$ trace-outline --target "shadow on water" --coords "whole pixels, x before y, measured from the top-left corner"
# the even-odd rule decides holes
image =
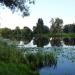
[[[39,36],[35,36],[35,37],[29,37],[29,38],[25,38],[20,41],[23,41],[23,43],[26,45],[29,44],[29,43],[33,45],[33,47],[36,45],[36,47],[44,47],[44,46],[48,46],[49,47],[51,45],[51,46],[57,46],[59,47],[62,46],[62,42],[61,41],[63,40],[60,37],[54,37],[50,39],[50,37],[47,37],[47,36],[41,36],[39,35]],[[30,42],[33,41],[32,43]],[[49,46],[48,45],[49,45]]]
[[[63,41],[65,45],[67,45],[74,46],[75,44],[75,38],[64,38]]]
[[[58,47],[62,46],[61,40],[62,41],[60,37],[54,37],[50,40],[51,46],[58,46]]]
[[[33,37],[28,37],[30,38],[26,38],[22,40],[24,43],[25,44],[27,44],[31,42],[32,38]]]
[[[43,47],[48,44],[49,44],[49,37],[40,36],[38,37],[34,37],[33,42],[34,45],[37,45],[37,47]]]

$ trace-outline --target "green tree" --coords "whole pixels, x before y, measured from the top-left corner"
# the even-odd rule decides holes
[[[49,28],[48,27],[44,25],[43,20],[44,19],[39,18],[37,24],[37,26],[35,27],[33,27],[33,32],[35,35],[47,33],[49,32]]]
[[[68,24],[64,26],[63,31],[65,33],[75,33],[75,24],[74,23],[72,24]]]
[[[25,40],[23,41],[27,40],[28,40],[28,41],[32,39],[33,35],[32,34],[32,30],[30,28],[26,27],[24,27],[21,31],[22,36],[22,40]]]
[[[70,26],[69,25],[65,25],[63,29],[64,34],[65,33],[69,33],[69,30]]]
[[[11,38],[12,34],[11,33],[11,29],[7,28],[2,28],[1,31],[1,36],[5,38]]]
[[[37,23],[37,27],[36,27],[34,32],[37,34],[39,34],[43,33],[43,28],[44,24],[42,19],[40,18],[39,18]]]
[[[61,33],[62,32],[63,20],[59,18],[53,19],[52,17],[51,24],[52,24],[50,30],[50,31],[52,34]]]
[[[17,40],[21,40],[21,31],[19,27],[18,26],[14,29],[16,30],[12,30],[12,38]]]
[[[0,0],[1,5],[5,5],[5,6],[10,8],[12,10],[18,9],[19,10],[22,12],[22,16],[28,16],[29,14],[28,10],[29,12],[29,4],[33,3],[33,5],[35,1],[33,0]]]

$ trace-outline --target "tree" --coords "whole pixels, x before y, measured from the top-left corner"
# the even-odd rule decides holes
[[[52,18],[51,22],[52,26],[51,26],[50,30],[52,34],[55,33],[61,33],[62,32],[62,28],[63,20],[59,18],[54,19]]]
[[[37,26],[35,27],[33,27],[33,33],[37,35],[37,34],[41,34],[48,33],[49,32],[49,28],[48,27],[44,25],[42,18],[39,18],[37,24]]]
[[[28,16],[29,14],[28,10],[29,12],[29,6],[28,5],[32,3],[34,4],[35,1],[33,0],[0,0],[0,2],[2,5],[6,5],[5,6],[10,8],[11,10],[15,10],[16,8],[22,12],[22,16]]]
[[[21,30],[18,26],[14,29],[16,30],[12,30],[12,38],[17,40],[21,40]]]
[[[29,28],[28,27],[24,27],[21,31],[23,41],[26,41],[24,40],[30,41],[32,39],[33,35],[32,34],[32,30]]]
[[[32,31],[30,28],[26,27],[25,27],[22,29],[21,30],[18,26],[13,30],[12,30],[8,28],[6,28],[0,29],[0,34],[2,37],[14,40],[21,41],[19,40],[28,41],[29,43],[29,40],[30,42],[33,36]]]
[[[37,23],[36,32],[38,34],[43,33],[43,28],[44,24],[42,19],[40,18],[39,18]]]
[[[69,33],[69,27],[70,29],[69,25],[65,25],[63,29],[64,34],[65,33]]]
[[[49,33],[50,31],[48,27],[44,25],[43,29],[43,33]]]
[[[9,38],[10,39],[12,35],[11,30],[12,29],[6,28],[2,28],[1,31],[1,36],[5,38]]]
[[[63,31],[65,33],[75,33],[75,24],[68,24],[64,26]]]

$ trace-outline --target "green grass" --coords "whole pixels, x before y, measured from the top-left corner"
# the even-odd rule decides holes
[[[55,53],[52,52],[48,53],[40,52],[36,52],[38,53],[28,54],[26,55],[27,61],[30,65],[30,67],[34,70],[38,69],[36,68],[41,68],[45,66],[56,66],[57,62],[57,58],[55,54]]]
[[[0,40],[0,61],[5,62],[7,62],[10,63],[8,62],[12,63],[10,62],[17,63],[23,63],[24,62],[24,58],[22,54],[19,50],[19,48],[18,50],[15,46],[11,45],[13,46],[8,46],[6,42],[1,42]]]
[[[75,33],[50,33],[46,34],[42,34],[42,36],[49,37],[57,37],[70,38],[75,38]]]
[[[8,45],[8,43],[4,41],[0,40],[0,75],[40,75],[37,73],[37,69],[40,68],[44,67],[45,66],[49,66],[47,65],[52,66],[56,66],[57,62],[57,59],[54,53],[50,52],[52,53],[47,53],[43,52],[40,50],[36,53],[29,53],[27,52],[24,56],[24,50],[19,50],[21,49],[16,48],[16,45],[15,47],[12,43],[12,45]]]
[[[75,33],[62,33],[62,37],[65,38],[75,38]]]
[[[25,59],[23,54],[20,49],[17,48],[13,45],[8,45],[7,42],[5,42],[1,40],[0,41],[0,75],[37,75],[39,74],[31,69],[29,64],[27,64],[27,60]]]
[[[30,68],[26,65],[25,64],[21,64],[9,63],[0,62],[0,75],[38,75],[38,73],[36,72],[32,72]]]

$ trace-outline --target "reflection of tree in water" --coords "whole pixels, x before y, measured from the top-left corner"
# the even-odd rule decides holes
[[[39,37],[34,37],[33,42],[34,45],[37,45],[37,47],[43,47],[43,46],[48,44],[49,42],[49,38],[47,37],[41,36],[37,36]]]
[[[31,42],[32,38],[32,37],[28,38],[23,39],[24,44],[27,44]]]
[[[51,46],[62,46],[61,39],[61,38],[56,37],[52,37],[51,42],[50,40]]]
[[[71,46],[75,45],[75,38],[64,38],[63,40],[65,45],[73,45]]]
[[[36,45],[38,46],[36,47],[43,47],[43,46],[48,44],[49,42],[49,38],[43,35],[49,33],[50,32],[48,27],[44,25],[43,19],[41,18],[39,18],[36,26],[33,27],[33,37],[34,35],[33,44]]]

